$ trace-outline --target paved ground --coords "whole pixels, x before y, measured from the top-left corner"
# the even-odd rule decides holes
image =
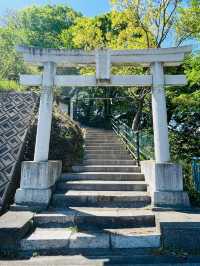
[[[189,266],[193,266],[200,265],[200,256],[196,256],[185,258],[181,257],[165,256],[146,256],[140,257],[142,256],[126,257],[126,258],[114,256],[102,258],[95,259],[91,257],[89,259],[85,256],[79,255],[73,256],[56,256],[46,257],[44,256],[32,258],[28,260],[15,260],[11,261],[5,260],[0,260],[0,266],[26,266],[24,265],[31,266],[67,266],[65,265],[74,266],[120,266],[155,265],[161,265],[166,266],[170,265],[174,266],[178,265]]]

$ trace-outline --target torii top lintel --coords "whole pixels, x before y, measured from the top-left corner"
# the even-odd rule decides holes
[[[43,48],[39,48],[23,46],[18,46],[17,51],[23,54],[24,60],[32,64],[42,65],[46,62],[54,62],[58,66],[64,66],[89,65],[96,65],[96,59],[99,53],[107,54],[112,65],[121,64],[140,64],[146,66],[148,66],[155,62],[162,62],[166,66],[177,66],[181,64],[186,54],[190,53],[192,50],[192,46],[187,46],[168,48],[162,48],[140,49],[121,50],[101,49],[97,49],[93,51],[75,50],[57,49]]]

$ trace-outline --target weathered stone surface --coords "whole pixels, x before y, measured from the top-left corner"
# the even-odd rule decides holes
[[[160,246],[160,233],[156,232],[154,227],[152,228],[139,228],[119,229],[108,229],[111,234],[111,244],[112,248],[138,248],[142,247],[155,248]]]
[[[102,207],[104,208],[78,207],[69,207],[71,208],[61,209],[62,210],[53,209],[48,212],[38,214],[34,216],[34,222],[36,226],[43,227],[51,226],[58,227],[65,227],[68,225],[72,226],[73,225],[77,225],[78,227],[85,228],[91,227],[100,228],[111,227],[109,228],[121,227],[125,226],[130,228],[131,227],[139,227],[143,226],[144,227],[148,226],[150,227],[155,225],[155,217],[154,213],[148,210],[140,210],[132,208],[127,209],[125,208],[108,208]]]
[[[47,206],[51,198],[52,192],[53,187],[60,176],[61,175],[62,165],[61,161],[36,162],[23,162],[22,168],[22,172],[20,188],[16,192],[15,199],[15,203],[21,205],[36,205],[43,206]]]
[[[85,160],[94,159],[110,159],[123,160],[127,160],[131,159],[130,156],[131,155],[125,154],[120,154],[116,153],[110,154],[101,154],[95,153],[97,154],[86,154],[84,157]]]
[[[63,249],[67,249],[69,246],[69,240],[72,233],[70,230],[64,229],[59,229],[52,228],[54,229],[47,228],[49,229],[36,229],[35,232],[25,239],[24,238],[21,242],[21,249],[25,251],[30,250],[46,250]]]
[[[113,191],[145,191],[147,190],[147,186],[145,182],[143,181],[112,181],[96,180],[81,180],[77,181],[78,180],[75,181],[59,182],[57,186],[58,191],[77,190],[99,190],[104,191],[108,190]]]
[[[169,192],[163,191],[157,191],[153,193],[152,202],[154,206],[164,206],[169,207],[167,206],[181,207],[189,207],[190,205],[189,198],[187,192],[181,191],[173,191]]]
[[[200,245],[199,247],[200,239],[200,212],[196,213],[192,212],[176,212],[173,211],[169,212],[160,212],[156,213],[156,218],[160,225],[162,237],[163,246],[167,248],[173,249],[183,249],[187,251],[190,250],[200,251]]]
[[[79,232],[75,233],[73,233],[70,238],[70,240],[69,247],[73,249],[107,249],[110,247],[109,238],[109,234],[104,233],[90,232],[85,233]]]
[[[173,163],[157,163],[154,161],[141,161],[141,168],[142,172],[145,176],[145,180],[149,185],[149,190],[151,194],[152,198],[152,202],[154,206],[180,206],[189,207],[189,199],[187,193],[183,191],[183,183],[182,170],[181,166]]]
[[[52,190],[50,189],[19,189],[16,191],[15,198],[15,202],[16,204],[25,205],[42,205],[47,206],[51,198],[52,192]]]
[[[80,172],[119,172],[127,172],[132,173],[130,172],[140,173],[141,170],[140,167],[133,165],[128,166],[126,165],[94,165],[90,165],[88,166],[76,166],[72,167],[73,171],[77,173]]]
[[[0,237],[1,241],[0,246],[2,246],[7,243],[12,241],[14,242],[18,240],[22,239],[29,230],[31,227],[31,221],[33,217],[33,213],[29,212],[15,212],[9,211],[1,216],[0,217]]]
[[[131,173],[127,172],[81,172],[79,173],[64,173],[62,176],[61,181],[65,181],[82,180],[92,180],[117,181],[144,181],[144,175],[140,173],[136,173],[132,172]]]
[[[145,192],[125,191],[79,191],[71,190],[63,194],[54,194],[52,198],[52,205],[55,206],[59,207],[68,206],[95,206],[116,207],[123,206],[123,203],[125,206],[132,207],[139,207],[146,206],[150,204],[151,200],[150,196]]]
[[[35,189],[44,189],[51,188],[55,183],[57,181],[61,174],[62,166],[62,162],[60,161],[37,162],[31,161],[27,161],[22,163],[21,179],[20,188],[23,189],[28,189],[26,188]]]
[[[85,165],[136,165],[136,161],[132,160],[128,160],[108,159],[86,159],[88,160],[84,160],[83,163]]]

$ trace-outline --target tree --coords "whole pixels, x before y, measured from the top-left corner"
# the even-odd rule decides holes
[[[146,38],[147,47],[152,47],[152,44],[150,40],[153,35],[154,41],[154,47],[160,48],[168,36],[168,34],[173,27],[176,21],[176,17],[177,9],[181,4],[181,0],[111,0],[115,8],[119,10],[127,10],[131,13],[139,27],[144,31]]]
[[[23,37],[23,42],[28,45],[45,48],[58,48],[62,47],[62,43],[60,37],[63,30],[68,29],[74,24],[76,18],[82,14],[76,12],[72,9],[66,6],[62,5],[57,5],[53,6],[49,5],[43,6],[33,6],[23,9],[17,13],[17,17],[13,22],[12,18],[7,24],[15,24],[17,30],[19,35]]]
[[[32,46],[41,47],[47,47],[58,48],[64,46],[60,37],[63,30],[70,28],[75,22],[76,17],[81,16],[81,14],[76,12],[72,9],[66,6],[60,5],[52,6],[47,5],[43,6],[32,6],[21,10],[16,12],[9,12],[4,20],[0,29],[0,80],[13,80],[18,81],[18,76],[20,72],[26,72],[30,70],[23,61],[20,56],[16,51],[16,45],[20,44],[24,44]],[[71,39],[67,41],[71,44]]]
[[[200,1],[198,0],[191,0],[188,5],[179,9],[179,18],[177,21],[176,25],[177,41],[177,45],[180,45],[185,41],[189,39],[200,39],[200,23],[199,25],[200,17]]]

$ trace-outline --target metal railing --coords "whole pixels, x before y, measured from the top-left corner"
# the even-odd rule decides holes
[[[153,135],[149,133],[140,131],[134,132],[131,128],[121,121],[119,120],[112,119],[112,127],[115,133],[119,136],[121,140],[125,145],[127,149],[135,160],[137,160],[138,165],[140,164],[140,160],[147,160],[154,159],[154,150],[153,139]]]
[[[192,173],[195,187],[197,191],[200,191],[200,157],[193,157],[192,160]]]

